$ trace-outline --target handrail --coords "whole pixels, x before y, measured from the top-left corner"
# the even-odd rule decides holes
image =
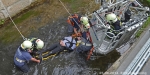
[[[150,39],[149,37],[148,41],[147,41],[139,52],[134,59],[129,65],[126,69],[124,73],[122,74],[125,75],[137,75],[141,69],[144,65],[144,64],[148,59],[150,55]]]
[[[106,35],[108,37],[112,39],[115,35],[115,34],[111,32],[107,32]],[[110,36],[111,34],[113,36]],[[110,35],[108,35],[109,33]]]

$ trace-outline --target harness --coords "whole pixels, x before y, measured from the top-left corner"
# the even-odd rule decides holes
[[[76,14],[73,15],[68,17],[67,22],[73,26],[76,24],[74,24],[75,22],[74,21],[75,19],[78,20],[78,24],[80,22],[79,18],[80,17]]]
[[[32,42],[33,48],[32,46],[32,50],[35,50],[37,45],[36,42],[37,38],[30,38],[32,39],[27,39]]]
[[[86,40],[88,41],[81,41],[81,43],[79,44],[86,46],[92,46],[92,43],[91,45],[90,40]]]
[[[70,42],[68,39],[63,39],[69,41],[64,44],[67,46],[66,43],[67,43],[71,44],[69,46],[70,49],[73,45],[73,44],[77,44],[75,43],[73,43],[73,37]]]
[[[17,61],[21,63],[26,61],[24,60],[22,60],[16,57],[16,61]]]
[[[35,48],[36,43],[34,42],[38,39],[36,38],[32,38],[28,40],[31,41]]]

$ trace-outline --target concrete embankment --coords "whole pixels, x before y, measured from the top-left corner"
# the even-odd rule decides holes
[[[43,0],[0,0],[0,19],[4,19],[8,17],[8,15],[9,12],[10,16],[14,16],[22,11],[33,4],[33,3],[37,2],[41,2]],[[7,13],[5,9],[6,8],[8,12],[8,13]]]

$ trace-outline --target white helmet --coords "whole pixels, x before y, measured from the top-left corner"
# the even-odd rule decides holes
[[[26,40],[21,44],[21,48],[27,50],[27,49],[31,49],[32,48],[32,44],[31,41]]]
[[[90,25],[87,17],[82,17],[80,18],[81,24],[82,24],[86,27],[84,28],[90,28]]]
[[[37,39],[36,42],[36,48],[38,49],[42,49],[44,45],[44,43],[41,39]]]
[[[117,16],[115,14],[111,13],[107,15],[106,16],[106,20],[110,23],[115,23],[117,20]]]

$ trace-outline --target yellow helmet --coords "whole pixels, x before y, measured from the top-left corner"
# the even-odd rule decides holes
[[[31,41],[26,40],[21,44],[21,48],[25,50],[30,49],[32,48],[32,44]]]
[[[42,49],[44,47],[44,43],[41,39],[37,39],[36,42],[36,48],[38,49]]]
[[[82,17],[80,18],[81,24],[82,24],[86,27],[84,28],[90,28],[90,25],[87,17]]]
[[[117,16],[115,14],[111,13],[107,15],[106,16],[106,20],[110,23],[115,23],[117,20]]]

